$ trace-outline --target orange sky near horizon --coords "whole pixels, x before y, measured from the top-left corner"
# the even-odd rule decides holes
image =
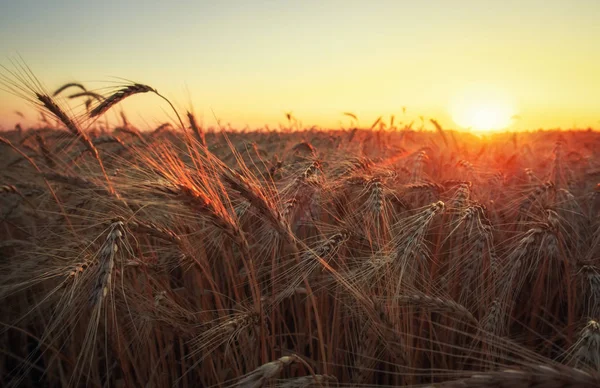
[[[379,116],[420,127],[420,116],[437,119],[446,128],[464,128],[473,123],[499,123],[511,116],[519,116],[505,126],[513,130],[548,128],[600,128],[600,1],[590,0],[563,1],[553,0],[508,1],[444,0],[359,2],[355,1],[223,1],[215,3],[206,1],[62,1],[49,6],[41,0],[10,1],[0,12],[0,63],[10,68],[10,59],[20,55],[50,91],[69,81],[83,82],[91,90],[113,85],[117,76],[153,86],[183,111],[191,105],[206,126],[214,126],[216,118],[237,128],[288,125],[284,113],[290,111],[306,126],[337,128],[351,124],[343,112],[352,112],[359,117],[361,126],[368,127]],[[168,107],[153,95],[139,95],[122,104],[130,120],[142,129],[150,129],[170,119]],[[9,128],[24,120],[14,112],[23,112],[30,123],[38,117],[26,102],[0,90],[0,127]],[[115,121],[117,108],[107,114]],[[488,116],[496,114],[503,116],[494,121]],[[488,117],[477,117],[484,110]]]

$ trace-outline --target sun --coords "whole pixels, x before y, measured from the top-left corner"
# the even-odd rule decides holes
[[[507,129],[512,123],[512,119],[515,114],[515,109],[508,95],[492,88],[479,86],[464,91],[455,97],[451,105],[450,110],[453,121],[462,128],[481,132]]]

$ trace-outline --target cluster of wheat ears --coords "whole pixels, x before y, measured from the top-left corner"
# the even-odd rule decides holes
[[[109,131],[100,118],[129,96],[148,92],[164,98],[149,86],[132,82],[102,96],[74,83],[49,94],[24,65],[0,75],[4,88],[35,103],[49,118],[36,129],[2,132],[0,140],[0,386],[173,387],[327,387],[389,385],[468,387],[600,387],[600,251],[600,134],[588,131],[505,133],[482,138],[439,128],[431,132],[380,125],[378,130],[233,131],[204,129],[190,112],[152,131],[139,131],[127,122]],[[85,100],[81,114],[73,114],[67,102]]]

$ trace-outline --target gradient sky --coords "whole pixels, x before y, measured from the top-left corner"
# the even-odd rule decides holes
[[[421,116],[438,118],[445,128],[455,127],[450,107],[465,89],[486,90],[508,96],[520,117],[511,128],[600,127],[600,0],[575,0],[485,1],[481,0],[361,1],[145,1],[83,0],[63,1],[1,0],[0,23],[0,63],[6,65],[19,53],[50,91],[68,81],[81,81],[92,89],[110,85],[117,76],[154,86],[184,110],[191,102],[206,126],[215,124],[213,114],[237,127],[285,123],[284,112],[291,111],[306,126],[338,127],[350,123],[341,112],[353,111],[366,126],[379,116],[395,114],[397,120],[408,122]],[[135,96],[124,106],[130,118],[139,125],[153,127],[167,119],[167,108],[154,95]],[[10,128],[19,120],[16,109],[35,119],[26,103],[0,90],[0,124]]]

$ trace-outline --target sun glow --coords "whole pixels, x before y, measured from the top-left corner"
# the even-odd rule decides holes
[[[455,123],[463,128],[478,131],[489,131],[506,129],[511,126],[513,118],[515,114],[515,110],[510,99],[507,95],[495,90],[488,88],[484,88],[480,86],[465,91],[454,99],[450,112]]]

